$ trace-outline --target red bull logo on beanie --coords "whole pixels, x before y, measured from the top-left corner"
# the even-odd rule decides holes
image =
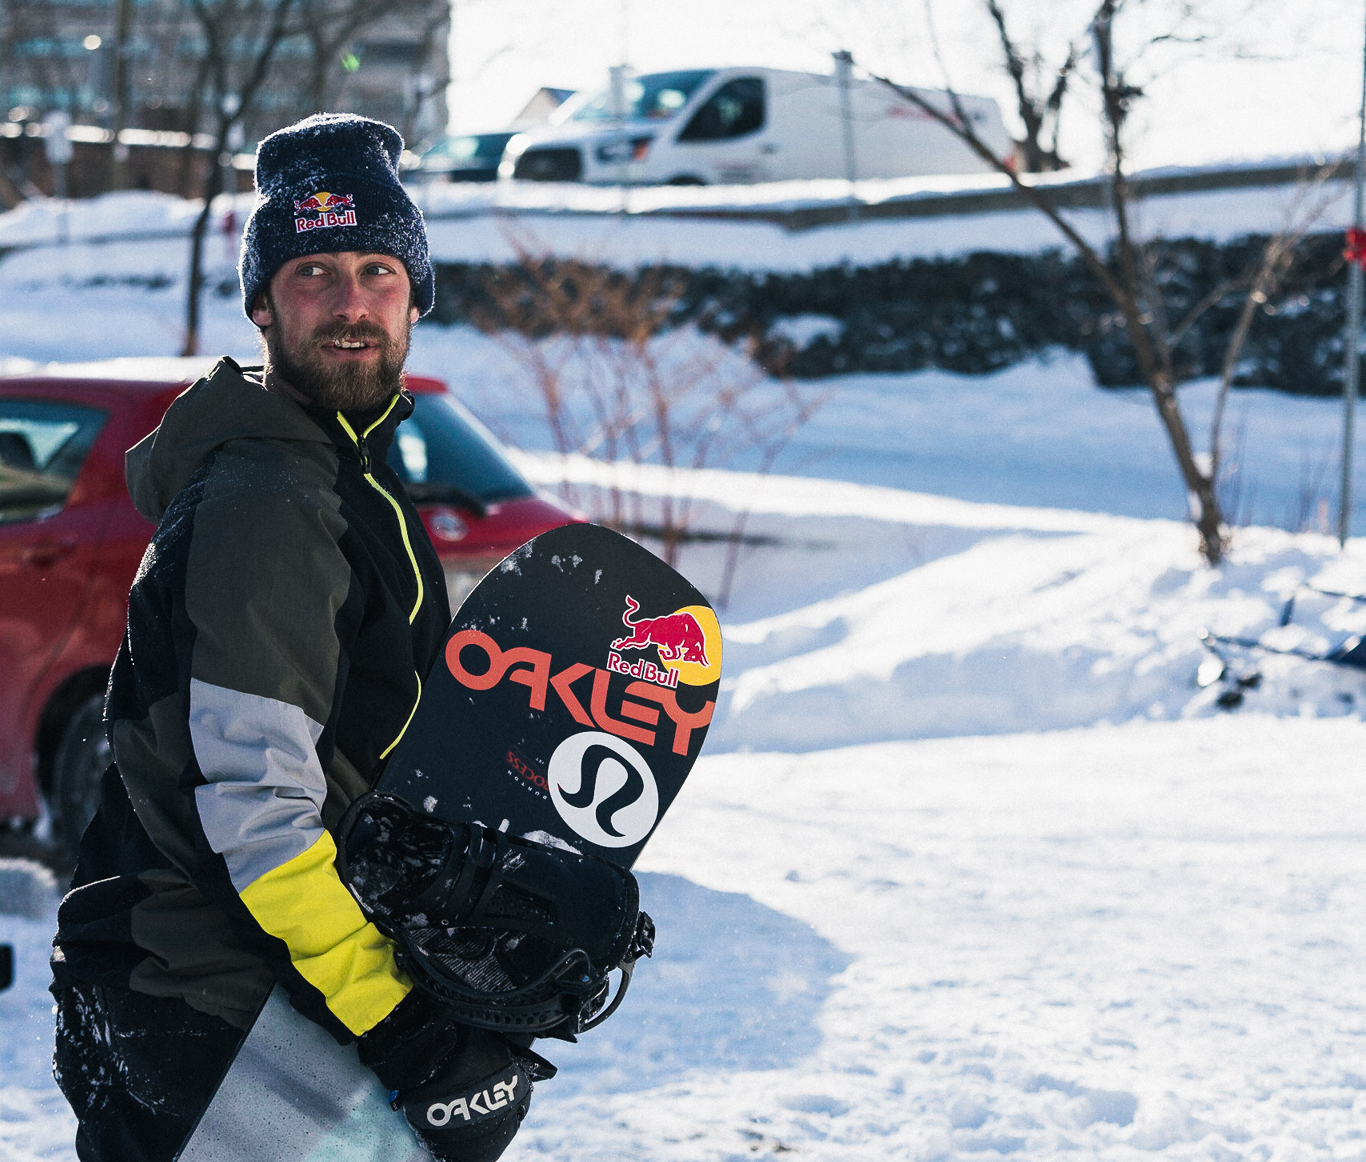
[[[318,191],[305,198],[294,201],[296,233],[303,233],[314,229],[341,226],[353,226],[357,224],[353,195]]]

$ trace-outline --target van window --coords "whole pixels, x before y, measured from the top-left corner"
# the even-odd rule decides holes
[[[451,396],[443,393],[414,393],[415,407],[413,415],[399,426],[387,459],[415,503],[478,503],[531,496],[532,489],[507,459],[491,434]]]
[[[701,85],[714,75],[715,70],[685,70],[644,75],[628,80],[624,94],[626,102],[625,117],[632,120],[666,120],[674,116]],[[610,86],[598,92],[572,114],[570,121],[611,121],[616,119]]]
[[[102,411],[63,404],[0,399],[0,523],[27,520],[57,512],[66,502],[75,480],[108,415]]]
[[[733,79],[720,87],[694,115],[678,137],[679,141],[700,141],[733,139],[755,132],[765,124],[765,100],[763,79],[758,77],[743,77]]]

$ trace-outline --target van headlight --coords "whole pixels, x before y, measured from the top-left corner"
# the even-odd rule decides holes
[[[618,139],[598,146],[594,153],[600,162],[607,163],[625,161],[643,161],[647,156],[653,140],[653,136],[641,136],[628,139]]]
[[[505,145],[497,170],[498,177],[502,179],[511,179],[514,175],[517,160],[530,144],[530,138],[525,134],[515,134]]]

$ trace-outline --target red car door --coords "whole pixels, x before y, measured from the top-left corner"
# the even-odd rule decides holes
[[[0,802],[9,799],[8,813],[25,814],[27,804],[11,799],[18,790],[22,799],[31,797],[31,740],[20,724],[29,719],[29,703],[45,671],[59,655],[78,620],[93,577],[103,531],[112,509],[109,503],[84,503],[74,487],[83,464],[108,417],[103,410],[62,401],[0,397]]]

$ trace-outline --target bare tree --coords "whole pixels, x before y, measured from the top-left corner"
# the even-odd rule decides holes
[[[1084,261],[1117,309],[1141,378],[1150,393],[1191,501],[1192,518],[1199,535],[1201,552],[1211,565],[1223,560],[1228,536],[1216,491],[1218,452],[1202,457],[1195,450],[1178,400],[1175,348],[1198,315],[1240,288],[1254,304],[1245,311],[1246,323],[1237,330],[1225,366],[1230,377],[1255,312],[1257,294],[1265,298],[1271,284],[1282,277],[1294,251],[1287,234],[1271,242],[1262,260],[1215,298],[1201,301],[1174,327],[1169,326],[1154,244],[1140,239],[1134,225],[1135,203],[1128,173],[1128,130],[1131,112],[1144,93],[1129,72],[1142,53],[1123,63],[1116,52],[1115,23],[1125,8],[1125,0],[1100,0],[1086,28],[1099,99],[1099,126],[1106,146],[1105,181],[1113,239],[1109,256],[1088,241],[1065,218],[1044,189],[1022,179],[1011,164],[979,137],[946,73],[949,100],[943,109],[920,93],[881,76],[875,78],[960,138],[989,166],[1008,177],[1021,196],[1055,225]],[[1174,26],[1145,40],[1143,47],[1207,41],[1208,31]],[[1003,15],[996,23],[1008,62],[1032,58],[1010,39]]]
[[[190,0],[190,6],[202,34],[213,87],[219,98],[213,140],[212,160],[205,184],[204,204],[192,230],[183,355],[197,355],[199,342],[203,244],[214,200],[223,188],[223,158],[235,125],[244,121],[270,73],[271,64],[282,41],[288,36],[295,0]]]
[[[1020,168],[1029,173],[1041,173],[1065,168],[1067,163],[1061,159],[1058,146],[1063,103],[1081,55],[1081,45],[1075,40],[1068,44],[1064,59],[1056,66],[1047,65],[1042,49],[1036,46],[1026,53],[1007,29],[1006,15],[998,0],[985,0],[987,10],[997,29],[1006,71],[1014,89],[1018,114],[1024,127],[1024,137],[1020,144]]]
[[[345,71],[348,47],[363,33],[393,15],[428,12],[433,6],[426,0],[300,0],[301,30],[309,45],[308,72],[303,94],[309,112],[320,112],[330,109],[335,105],[340,85],[337,73]],[[449,17],[443,8],[433,14],[432,21],[444,26]]]

